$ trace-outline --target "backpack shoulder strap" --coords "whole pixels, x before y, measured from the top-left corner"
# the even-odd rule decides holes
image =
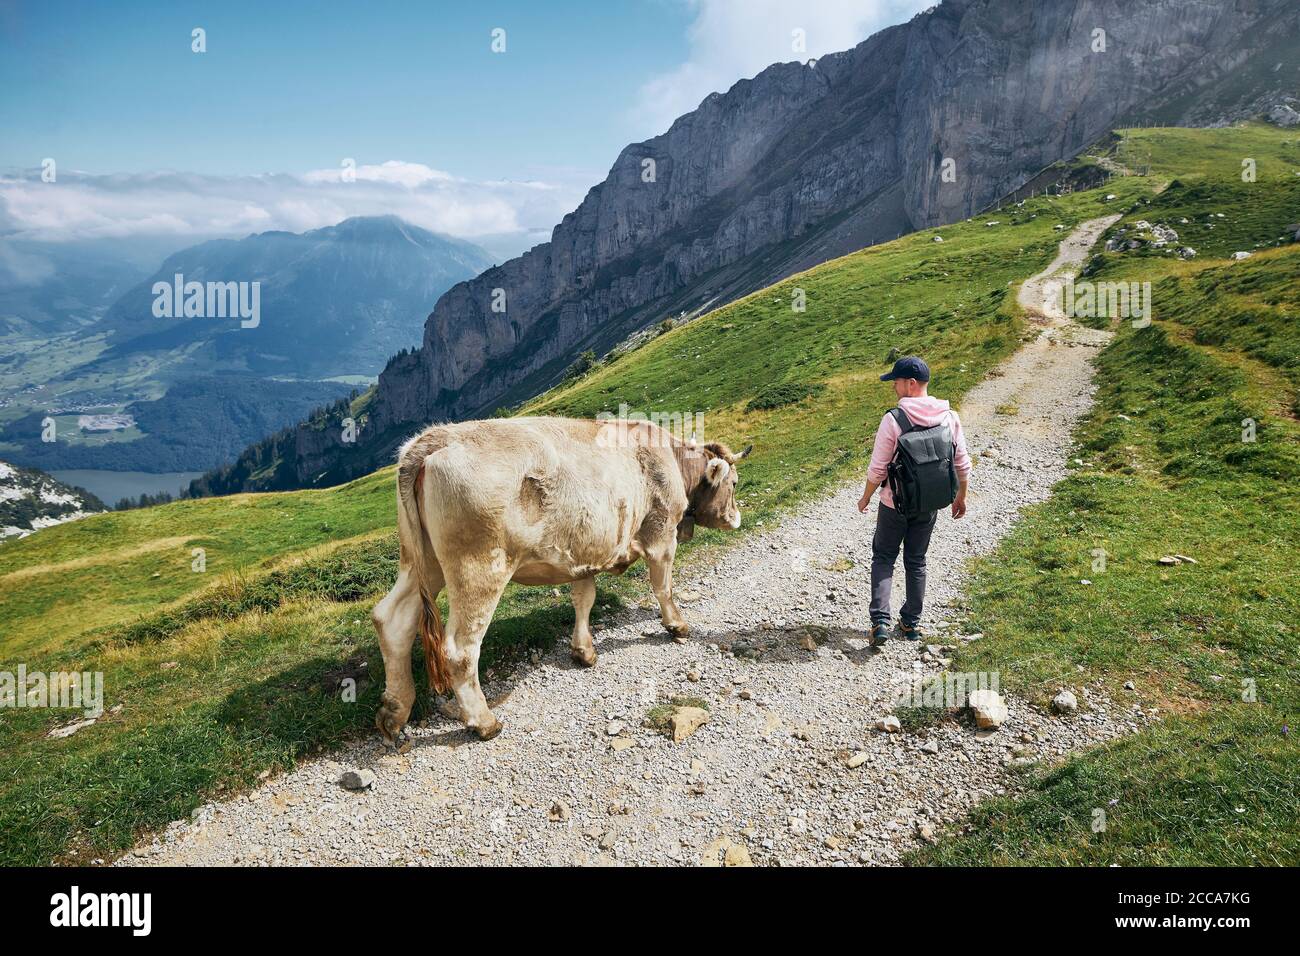
[[[901,407],[896,407],[890,411],[900,429],[900,437],[914,429],[913,424]]]

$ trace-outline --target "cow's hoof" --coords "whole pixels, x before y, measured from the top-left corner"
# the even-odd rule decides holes
[[[689,625],[685,622],[675,625],[665,625],[665,628],[670,635],[678,640],[685,639],[689,633]]]
[[[479,738],[484,741],[492,739],[498,735],[502,729],[502,725],[499,720],[493,719],[491,724],[485,726],[472,728]]]
[[[590,667],[594,666],[597,660],[597,655],[594,649],[571,648],[571,656],[574,661],[579,664],[586,667]]]
[[[381,707],[378,711],[376,717],[376,727],[388,743],[395,744],[405,726],[406,716],[401,706],[396,700],[385,696]]]

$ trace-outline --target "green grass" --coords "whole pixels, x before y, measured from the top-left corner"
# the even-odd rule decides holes
[[[955,670],[998,670],[1003,685],[1044,705],[1058,686],[1100,685],[1116,702],[1158,707],[1161,723],[1135,737],[1098,749],[1034,778],[1027,796],[982,805],[961,835],[915,854],[913,862],[951,864],[1294,865],[1300,861],[1296,724],[1300,701],[1296,622],[1300,615],[1300,516],[1293,502],[1300,477],[1300,423],[1295,422],[1296,345],[1300,340],[1300,246],[1293,244],[1241,262],[1154,263],[1155,323],[1141,330],[1121,322],[1117,338],[1098,358],[1098,404],[1080,431],[1078,455],[1085,462],[974,571],[969,624],[985,632],[984,640],[958,651]],[[1104,280],[1132,267],[1120,257],[1109,257],[1096,278]],[[1197,564],[1160,565],[1159,557],[1176,553],[1194,557]],[[1256,422],[1255,441],[1242,440],[1245,420]],[[1105,828],[1094,833],[1093,814],[1105,812]]]
[[[654,730],[664,731],[670,728],[672,717],[679,708],[697,708],[707,712],[711,710],[710,705],[704,699],[693,696],[674,696],[669,699],[653,706],[648,710],[644,721],[646,726]]]
[[[1292,178],[1295,171],[1300,169],[1300,131],[1279,129],[1263,122],[1250,122],[1217,129],[1202,129],[1167,127],[1126,129],[1116,154],[1120,162],[1132,168],[1148,164],[1151,176],[1166,180],[1202,177],[1240,181],[1244,159],[1255,158],[1257,181],[1277,181]],[[1228,212],[1222,208],[1213,208],[1206,212]]]
[[[299,492],[288,495],[241,495],[228,498],[185,501],[159,507],[112,513],[58,526],[0,548],[0,609],[5,623],[0,645],[6,659],[55,647],[66,653],[85,633],[129,620],[200,591],[225,574],[248,572],[267,562],[395,525],[395,493],[390,468],[337,489]],[[204,571],[195,571],[195,548],[204,549]]]
[[[1270,710],[1239,705],[1239,709],[1219,708],[1206,715],[1181,717],[1100,750],[1089,752],[1044,775],[1022,799],[1003,798],[981,805],[971,816],[969,833],[914,855],[911,862],[932,865],[1088,865],[1157,866],[1254,865],[1295,866],[1300,855],[1296,834],[1296,758],[1293,723],[1290,735],[1284,733]],[[1105,825],[1094,833],[1094,819]]]
[[[1225,259],[1237,251],[1253,252],[1259,249],[1289,245],[1293,240],[1284,227],[1300,220],[1300,176],[1287,179],[1260,180],[1249,184],[1230,178],[1178,178],[1160,194],[1140,203],[1113,228],[1128,227],[1131,235],[1134,222],[1141,220],[1169,225],[1178,233],[1178,241],[1160,249],[1108,254],[1108,258],[1129,261],[1142,268],[1162,269],[1161,263],[1153,261],[1173,258],[1178,247],[1189,246],[1196,250],[1198,259],[1207,257]]]
[[[103,670],[108,713],[95,725],[59,741],[45,735],[70,715],[33,710],[0,710],[0,863],[76,862],[112,854],[211,798],[243,791],[259,777],[371,728],[383,670],[367,613],[390,583],[395,558],[393,470],[386,469],[341,488],[191,501],[85,519],[0,547],[0,670]],[[1294,620],[1292,574],[1275,556],[1284,544],[1294,553],[1294,524],[1271,507],[1294,464],[1284,410],[1293,397],[1293,287],[1280,249],[1211,274],[1208,261],[1159,261],[1156,329],[1126,332],[1103,359],[1110,373],[1102,407],[1123,408],[1132,421],[1118,425],[1099,411],[1084,437],[1097,464],[1077,476],[1006,545],[1009,573],[1055,596],[1018,609],[1014,595],[978,592],[977,614],[989,620],[980,653],[1003,649],[1007,681],[1040,688],[1083,665],[1112,681],[1131,671],[1143,691],[1209,720],[1231,705],[1226,681],[1251,673],[1265,702],[1284,681],[1277,654],[1294,653],[1293,635],[1267,629]],[[1062,234],[1054,230],[1115,210],[1144,215],[1155,181],[1126,177],[1093,192],[1039,199],[976,220],[918,234],[824,264],[660,336],[529,403],[525,411],[584,416],[619,410],[705,415],[705,439],[756,447],[741,472],[746,529],[757,528],[865,467],[868,441],[893,392],[877,380],[893,350],[926,354],[938,394],[957,400],[1023,339],[1013,286],[1051,261]],[[573,620],[566,593],[511,587],[488,632],[482,666],[507,669],[533,649],[566,637]],[[1101,532],[1135,577],[1109,576],[1090,592],[1107,627],[1085,621],[1067,581]],[[1021,609],[1037,624],[1064,628],[1073,614],[1083,630],[1045,645],[1017,644],[1008,619]],[[642,568],[621,579],[601,579],[596,615],[648,596]],[[1248,329],[1183,307],[1187,295],[1214,296],[1243,315],[1272,310]],[[1195,467],[1202,461],[1223,462],[1248,482],[1200,492]],[[1159,546],[1151,526],[1201,565],[1156,570],[1144,562]],[[1250,449],[1220,444],[1240,411],[1258,415],[1261,443]],[[706,561],[735,537],[703,530],[680,553],[685,563]],[[1260,156],[1285,154],[1293,137],[1248,130]],[[1181,417],[1169,397],[1196,396],[1194,426]],[[1239,130],[1214,130],[1203,137],[1223,150]],[[1139,642],[1124,636],[1135,618],[1154,635]],[[339,693],[343,677],[358,681],[355,702]],[[206,550],[206,572],[191,571],[195,547]],[[796,287],[807,296],[803,313],[791,309]],[[1210,614],[1214,648],[1198,626]],[[1117,256],[1102,271],[1134,267]],[[1144,361],[1161,376],[1142,381]]]

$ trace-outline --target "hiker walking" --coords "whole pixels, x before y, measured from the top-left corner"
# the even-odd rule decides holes
[[[919,640],[926,578],[926,554],[939,509],[950,506],[954,520],[966,514],[967,480],[971,467],[960,420],[947,401],[928,396],[929,368],[921,358],[910,356],[897,359],[891,372],[881,376],[881,381],[892,381],[899,405],[884,415],[876,433],[866,487],[857,507],[864,514],[877,487],[881,493],[873,543],[870,644],[877,647],[883,645],[889,636],[890,602],[894,566],[902,546],[907,598],[901,609],[896,633],[910,640]]]

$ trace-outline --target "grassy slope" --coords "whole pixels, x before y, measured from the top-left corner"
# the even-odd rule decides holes
[[[963,864],[1291,864],[1300,861],[1296,720],[1300,699],[1296,660],[1300,583],[1294,565],[1300,542],[1294,490],[1300,480],[1300,424],[1294,419],[1300,370],[1300,246],[1263,251],[1241,263],[1205,256],[1270,245],[1279,225],[1300,219],[1300,136],[1250,130],[1249,149],[1271,157],[1255,184],[1242,184],[1235,172],[1244,153],[1219,132],[1175,166],[1180,182],[1129,219],[1168,221],[1171,211],[1205,222],[1207,212],[1224,212],[1216,232],[1232,233],[1231,241],[1190,240],[1203,253],[1190,263],[1153,255],[1106,255],[1094,279],[1152,280],[1155,323],[1144,330],[1120,323],[1116,340],[1100,357],[1098,405],[1081,430],[1079,454],[1085,462],[978,570],[972,589],[972,621],[987,637],[957,655],[956,669],[1000,669],[1005,683],[1044,702],[1060,686],[1100,685],[1115,699],[1157,706],[1165,717],[1158,727],[1034,777],[1028,797],[985,804],[964,834],[917,855],[916,862]],[[1140,131],[1160,157],[1163,141],[1194,148],[1202,137],[1189,131]],[[1160,556],[1186,554],[1200,563],[1161,566]],[[1256,442],[1242,442],[1242,421],[1257,421]],[[1105,831],[1091,832],[1095,808],[1106,810]],[[1108,553],[1104,572],[1093,565],[1097,547]],[[1267,154],[1260,137],[1274,138],[1280,147]]]
[[[65,741],[43,736],[63,715],[40,711],[0,711],[0,751],[17,756],[0,767],[0,862],[84,859],[127,846],[138,831],[182,815],[211,796],[248,787],[259,774],[369,728],[379,691],[380,660],[366,615],[391,578],[395,556],[390,469],[338,489],[207,500],[87,519],[0,548],[0,668],[105,670],[107,706],[123,708]],[[741,489],[750,528],[863,467],[863,444],[891,394],[874,379],[890,348],[927,353],[943,395],[958,397],[1017,344],[1021,332],[1003,292],[1053,257],[1059,222],[1068,226],[1150,194],[1150,182],[1126,178],[1107,187],[1121,198],[1106,204],[1095,191],[997,213],[1002,225],[986,229],[982,221],[942,228],[942,246],[927,232],[831,262],[679,329],[533,403],[530,410],[589,415],[626,403],[637,411],[705,412],[705,437],[756,445]],[[544,589],[511,588],[489,632],[485,667],[565,635],[573,620],[566,597]],[[744,410],[757,393],[780,381],[822,386],[817,395],[763,413]],[[601,582],[602,604],[640,598],[645,589],[634,568],[628,580]],[[683,553],[686,561],[702,560],[722,536],[705,531]],[[358,702],[344,703],[335,687],[340,676],[358,677]],[[207,548],[207,574],[190,572],[191,547]],[[791,289],[807,290],[807,312],[790,310]],[[1214,141],[1240,131],[1211,131]]]
[[[57,526],[0,549],[0,587],[3,591],[5,657],[57,648],[67,651],[85,632],[124,621],[199,590],[224,572],[242,572],[267,559],[386,527],[396,518],[390,469],[335,490],[302,492],[291,496],[239,495],[230,498],[181,502],[161,507],[106,514],[89,520]],[[206,573],[191,571],[194,548],[205,549]]]

